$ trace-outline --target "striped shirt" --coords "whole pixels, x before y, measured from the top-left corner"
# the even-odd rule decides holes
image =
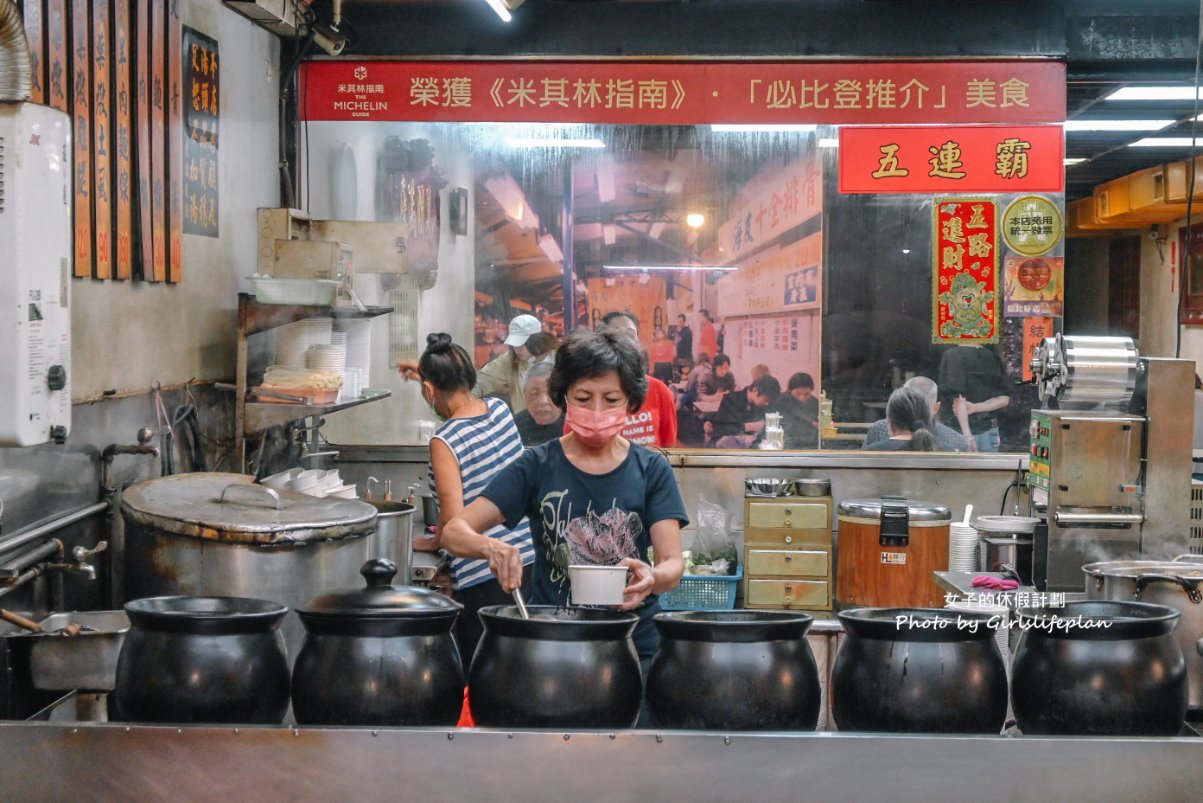
[[[523,446],[513,418],[505,403],[495,398],[486,398],[487,412],[481,416],[447,419],[433,436],[449,448],[460,467],[464,507],[474,501],[498,472],[522,454]],[[482,559],[453,557],[451,565],[455,589],[466,589],[494,578],[486,561]],[[512,531],[503,525],[495,526],[483,534],[499,539],[520,549],[523,565],[533,563],[535,555],[528,521],[524,517]],[[431,493],[438,493],[432,468],[428,467],[428,482]]]

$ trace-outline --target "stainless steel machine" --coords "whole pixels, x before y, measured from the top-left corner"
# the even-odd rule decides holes
[[[1193,425],[1194,364],[1191,360],[1141,357],[1131,337],[1078,337],[1060,335],[1043,341],[1030,363],[1044,408],[1032,411],[1030,469],[1027,480],[1034,512],[1042,520],[1034,535],[1033,584],[1045,591],[1082,591],[1082,565],[1094,561],[1134,558],[1167,559],[1195,548],[1203,553],[1203,543],[1191,544],[1190,513]]]

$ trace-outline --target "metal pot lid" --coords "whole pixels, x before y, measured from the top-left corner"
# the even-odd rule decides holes
[[[924,501],[905,499],[908,510],[908,518],[910,522],[951,522],[950,509],[946,506]],[[874,519],[881,519],[882,504],[893,504],[890,500],[876,499],[849,499],[840,502],[837,509],[839,515],[844,516]]]
[[[375,530],[377,513],[371,505],[355,500],[328,497],[320,498],[291,491],[271,489],[254,483],[252,476],[231,473],[206,472],[183,474],[147,480],[132,486],[123,493],[122,511],[126,521],[181,536],[244,544],[273,545],[333,540],[365,535]]]
[[[1034,533],[1035,527],[1039,523],[1039,519],[1032,517],[1000,515],[985,515],[973,520],[972,525],[979,531],[1029,534]]]
[[[380,558],[367,561],[359,571],[367,583],[364,588],[340,590],[319,596],[297,609],[299,614],[310,616],[359,618],[432,618],[455,617],[463,606],[439,593],[418,587],[392,585],[391,582],[397,571],[396,563]]]

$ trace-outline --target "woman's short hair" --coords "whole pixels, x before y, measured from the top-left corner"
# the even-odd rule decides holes
[[[525,343],[524,346],[531,356],[536,358],[541,357],[551,350],[555,346],[556,340],[554,336],[546,332],[539,332],[530,336]]]
[[[915,388],[903,386],[894,391],[889,398],[886,410],[889,423],[896,432],[912,432],[911,451],[935,451],[939,446],[932,430],[931,411],[923,394]]]
[[[602,376],[613,371],[617,373],[621,387],[628,397],[627,408],[630,413],[642,407],[647,391],[647,383],[638,347],[626,334],[610,329],[598,332],[580,328],[571,333],[557,352],[549,383],[549,391],[553,404],[564,409],[569,388],[578,381]]]
[[[799,388],[814,389],[815,385],[813,378],[807,373],[803,372],[794,373],[789,379],[787,388],[791,391]]]
[[[476,384],[476,371],[471,359],[462,347],[452,342],[451,335],[439,332],[427,335],[427,347],[418,360],[419,377],[430,382],[439,392],[453,392],[459,390],[470,390]]]
[[[553,365],[549,362],[544,361],[535,364],[528,370],[523,378],[523,387],[527,389],[532,381],[540,378],[547,379],[553,371]]]

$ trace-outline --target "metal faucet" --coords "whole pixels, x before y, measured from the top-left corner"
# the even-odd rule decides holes
[[[94,548],[89,549],[81,545],[74,547],[71,552],[71,558],[75,563],[54,563],[48,564],[47,569],[77,572],[84,575],[90,580],[96,580],[96,569],[94,565],[86,562],[87,559],[107,549],[107,541],[99,541]]]
[[[134,445],[108,444],[102,451],[100,457],[102,490],[111,494],[115,489],[111,483],[111,465],[117,455],[126,454],[136,454],[160,456],[160,451],[159,447],[149,444],[154,434],[150,428],[144,427],[138,430],[137,437],[138,443]]]

